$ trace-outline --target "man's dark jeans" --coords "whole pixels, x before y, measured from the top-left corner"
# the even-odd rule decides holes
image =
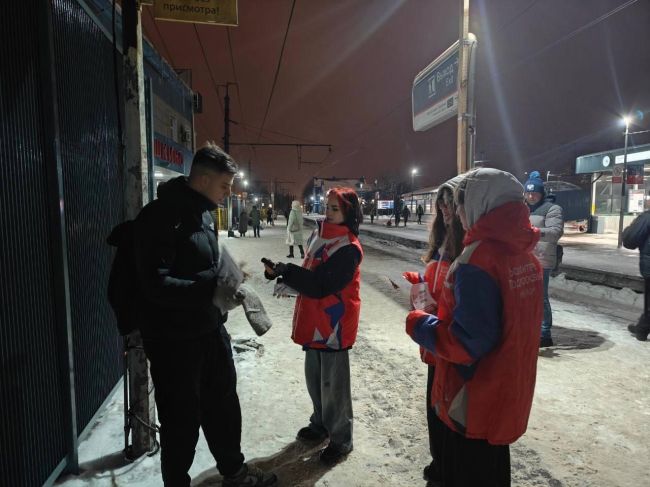
[[[166,487],[190,486],[190,478],[187,472],[192,464],[199,435],[199,426],[203,429],[206,440],[222,475],[233,474],[239,470],[245,460],[240,448],[241,432],[241,412],[236,387],[236,374],[229,338],[225,329],[221,329],[192,340],[165,340],[147,339],[143,340],[145,351],[151,365],[151,374],[155,389],[155,396],[161,428],[161,464],[163,480]]]

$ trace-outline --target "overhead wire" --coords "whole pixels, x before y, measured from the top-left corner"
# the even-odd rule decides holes
[[[261,127],[260,133],[259,137],[261,137],[261,132],[264,128],[268,115],[270,109],[271,103],[277,82],[279,74],[286,43],[292,20],[295,8],[296,0],[293,0],[291,10],[288,21],[278,62],[275,73],[274,79],[269,97],[266,108],[265,113]]]

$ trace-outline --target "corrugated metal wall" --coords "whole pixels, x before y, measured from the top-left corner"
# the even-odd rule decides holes
[[[59,345],[61,332],[57,327],[53,264],[57,258],[53,251],[48,186],[48,165],[54,163],[45,156],[44,107],[41,101],[41,66],[39,62],[38,16],[34,14],[40,8],[38,0],[26,0],[22,2],[7,2],[0,17],[0,25],[3,41],[0,45],[0,183],[0,382],[0,485],[15,486],[40,486],[67,454],[67,405],[61,367],[65,352]]]
[[[113,315],[106,298],[106,288],[113,254],[105,240],[110,231],[121,219],[123,191],[117,163],[117,120],[113,73],[113,46],[95,23],[75,0],[54,0],[53,5],[53,26],[57,83],[65,207],[75,374],[75,388],[78,431],[81,433],[119,379],[121,372],[120,352],[122,343],[117,334]]]
[[[106,288],[113,251],[104,241],[111,228],[121,220],[123,194],[117,159],[117,119],[113,75],[113,46],[77,0],[26,0],[4,4],[0,22],[3,41],[0,45],[0,289],[0,486],[32,487],[42,485],[63,468],[67,457],[76,458],[76,434],[81,434],[121,376],[121,344],[106,297]],[[70,380],[69,349],[72,355],[74,388]]]

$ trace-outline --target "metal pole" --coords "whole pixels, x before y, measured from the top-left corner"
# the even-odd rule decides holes
[[[230,155],[230,143],[229,122],[230,124],[229,115],[229,111],[230,99],[228,89],[230,84],[226,83],[225,87],[226,89],[226,93],[224,99],[224,137],[223,135],[224,151]],[[230,237],[230,233],[233,219],[232,218],[232,195],[229,195],[226,201],[227,209],[226,208],[227,218],[227,224],[228,236]]]
[[[618,241],[617,247],[620,249],[622,246],[622,238],[624,217],[626,188],[627,168],[627,155],[628,143],[629,127],[629,123],[626,119],[625,134],[624,151],[623,168],[622,175],[621,194],[621,198],[619,218]]]
[[[145,104],[141,8],[137,0],[123,0],[122,5],[123,39],[124,78],[126,96],[124,103],[125,131],[125,168],[124,172],[125,184],[125,216],[130,219],[135,218],[148,199],[149,190]],[[130,401],[124,406],[129,408],[130,417],[136,416],[148,424],[155,424],[155,406],[146,357],[143,350],[139,332],[135,332],[130,336],[131,348],[123,351],[128,354],[128,376]],[[152,450],[155,444],[155,434],[152,429],[139,421],[132,421],[132,457],[136,458]]]
[[[468,36],[469,22],[469,0],[460,0],[459,45],[458,88],[458,106],[457,129],[457,170],[458,174],[464,173],[468,170],[467,145],[467,137],[469,124],[467,111],[468,107],[468,62],[468,44],[466,41]]]

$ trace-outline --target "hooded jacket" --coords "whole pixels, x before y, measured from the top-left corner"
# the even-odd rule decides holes
[[[540,192],[543,198],[535,205],[529,205],[530,215],[530,221],[532,225],[540,230],[540,239],[534,251],[535,254],[544,269],[555,269],[557,262],[557,246],[559,239],[563,236],[564,226],[563,212],[561,207],[554,203],[555,198],[551,196],[547,197],[545,191],[543,182],[538,171],[533,171],[525,184],[525,192]]]
[[[437,316],[418,311],[411,312],[407,319],[407,331],[416,342],[433,352],[436,358],[436,372],[432,393],[432,404],[441,420],[454,430],[468,438],[483,439],[494,445],[513,443],[525,432],[533,399],[542,311],[542,273],[540,264],[531,252],[539,239],[539,231],[530,225],[527,208],[523,201],[523,187],[511,174],[494,169],[480,169],[468,174],[464,194],[464,205],[468,229],[464,241],[465,248],[450,269]]]
[[[141,264],[138,269],[139,284],[143,294],[143,322],[140,328],[143,338],[187,339],[195,338],[219,328],[226,319],[212,302],[217,280],[217,269],[219,258],[218,240],[214,230],[214,221],[210,213],[216,206],[212,201],[189,187],[186,178],[182,176],[166,182],[160,189],[159,198],[146,205],[135,220],[136,257]]]
[[[436,303],[440,302],[447,274],[452,261],[444,252],[445,246],[443,242],[442,249],[436,249],[431,261],[427,265],[424,276],[416,272],[408,272],[404,273],[404,277],[412,284],[426,281],[429,292]],[[442,189],[448,189],[453,194],[458,185],[465,175],[459,175],[443,183],[438,189],[437,195],[441,195]],[[435,365],[435,356],[425,348],[421,346],[420,351],[421,360],[428,365]]]

